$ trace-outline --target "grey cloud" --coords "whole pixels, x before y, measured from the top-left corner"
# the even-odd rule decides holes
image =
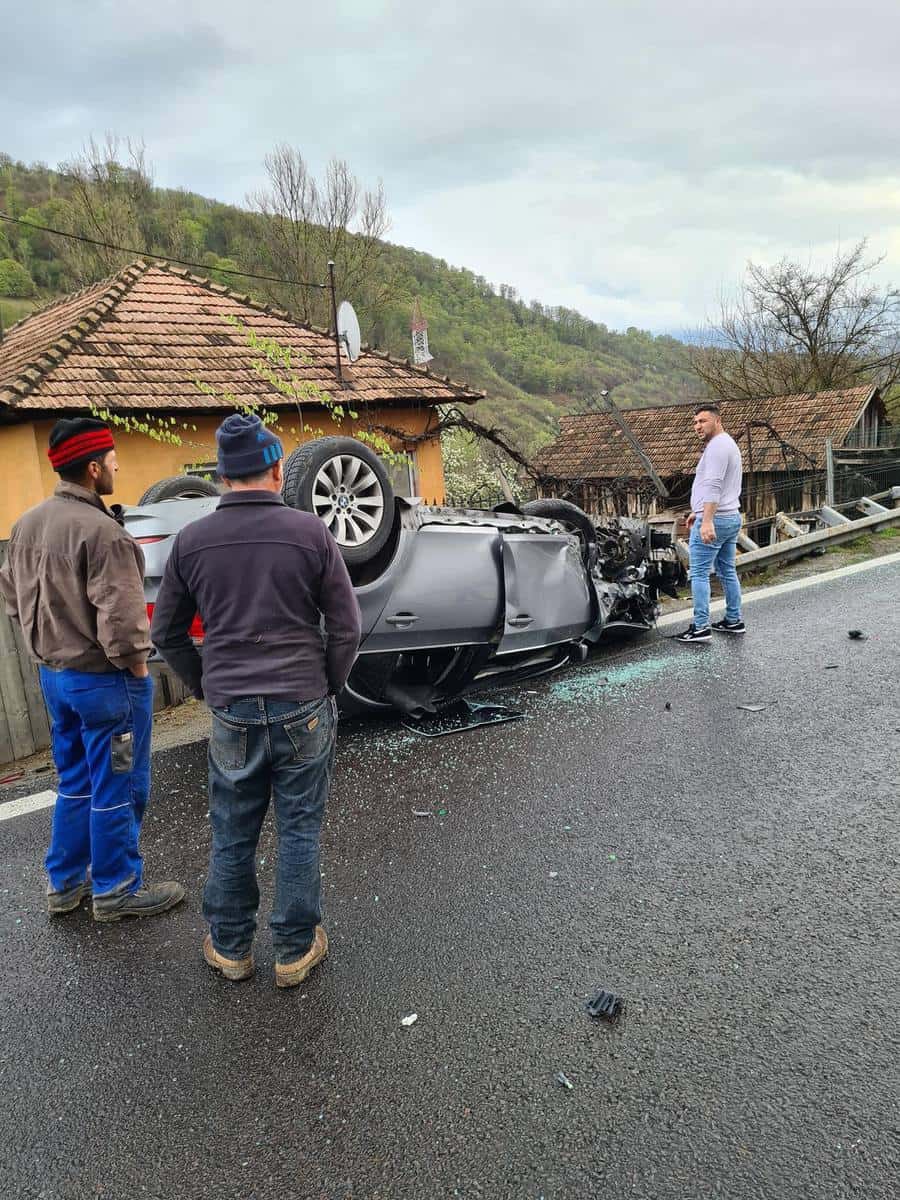
[[[890,244],[895,232],[894,192],[900,10],[879,0],[861,0],[850,10],[842,0],[735,0],[716,6],[705,0],[629,0],[628,4],[579,0],[553,7],[544,0],[465,0],[442,6],[399,0],[336,0],[326,7],[274,1],[248,9],[244,0],[159,0],[154,6],[108,3],[20,6],[5,19],[0,68],[8,103],[0,150],[52,162],[75,154],[86,136],[110,130],[145,137],[158,180],[238,203],[261,182],[262,155],[282,139],[298,146],[317,170],[334,154],[347,158],[365,182],[382,176],[395,217],[394,237],[513,284],[548,302],[577,303],[603,318],[663,324],[689,320],[748,257],[826,248],[865,232]]]

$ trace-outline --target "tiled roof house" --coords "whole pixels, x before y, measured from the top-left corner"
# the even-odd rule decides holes
[[[798,495],[804,492],[804,481],[819,480],[824,472],[826,439],[831,438],[834,447],[876,444],[879,427],[884,423],[884,406],[877,388],[869,386],[750,400],[721,401],[723,425],[741,447],[747,484],[759,509],[786,507],[779,497],[789,476]],[[614,485],[622,499],[631,495],[632,507],[646,506],[646,468],[611,414],[603,412],[561,416],[559,437],[539,452],[534,463],[545,477],[544,494],[576,490],[588,507],[609,510]],[[678,405],[626,410],[622,415],[674,497],[688,494],[701,449],[691,423],[695,405]],[[800,497],[795,507],[804,507]]]
[[[173,422],[182,446],[151,440],[144,434],[116,432],[120,468],[115,500],[133,504],[153,481],[182,473],[189,464],[215,460],[214,429],[228,411],[246,403],[287,410],[281,424],[286,430],[296,406],[261,377],[252,364],[262,356],[248,344],[248,331],[292,350],[291,376],[325,392],[336,402],[359,413],[356,422],[346,416],[339,428],[314,397],[304,404],[304,420],[318,432],[352,434],[355,427],[385,425],[416,438],[427,432],[435,404],[475,402],[481,393],[381,352],[365,349],[354,364],[342,363],[343,387],[337,378],[335,340],[328,332],[295,322],[288,313],[254,303],[247,297],[168,265],[137,262],[105,280],[56,302],[10,327],[0,345],[0,461],[5,460],[5,482],[0,488],[0,537],[6,536],[13,521],[26,508],[50,493],[56,481],[44,453],[52,421],[67,413],[88,415],[93,407],[143,419],[144,414]],[[409,484],[430,500],[442,500],[444,490],[439,443],[430,439],[408,444],[413,473]],[[303,438],[285,435],[287,453]]]

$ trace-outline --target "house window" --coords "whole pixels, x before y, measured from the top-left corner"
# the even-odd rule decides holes
[[[183,467],[183,473],[219,482],[219,478],[217,470],[217,461],[185,464]]]
[[[408,498],[418,495],[418,475],[414,455],[405,455],[402,461],[398,460],[384,463],[395,494]]]

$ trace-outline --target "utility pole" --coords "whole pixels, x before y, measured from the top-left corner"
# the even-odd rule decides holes
[[[649,457],[627,423],[623,415],[609,394],[609,390],[605,389],[598,394],[603,405],[613,418],[634,451],[644,466],[660,497],[668,498],[670,494],[654,467]]]
[[[825,439],[826,477],[826,495],[825,502],[827,506],[833,507],[835,498],[834,493],[834,464],[833,445],[832,438],[830,437]]]

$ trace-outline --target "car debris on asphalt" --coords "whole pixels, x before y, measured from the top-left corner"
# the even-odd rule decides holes
[[[625,1000],[614,993],[603,990],[598,990],[585,1005],[586,1010],[591,1018],[604,1020],[614,1024],[625,1011]]]
[[[773,700],[760,703],[753,703],[736,705],[738,709],[741,710],[755,713],[777,704],[777,700]]]
[[[848,637],[852,640],[867,640],[867,636],[862,630],[856,629],[848,630]]]
[[[568,1090],[573,1090],[574,1085],[564,1073],[561,1071],[555,1075],[555,1080],[558,1085]]]
[[[460,698],[452,703],[443,707],[436,712],[417,719],[405,718],[402,722],[403,728],[424,737],[439,737],[473,730],[483,726],[515,721],[524,718],[525,714],[504,705],[475,703]]]
[[[416,1023],[418,1019],[418,1013],[412,1012],[401,1018],[400,1025],[406,1027],[410,1027]]]

